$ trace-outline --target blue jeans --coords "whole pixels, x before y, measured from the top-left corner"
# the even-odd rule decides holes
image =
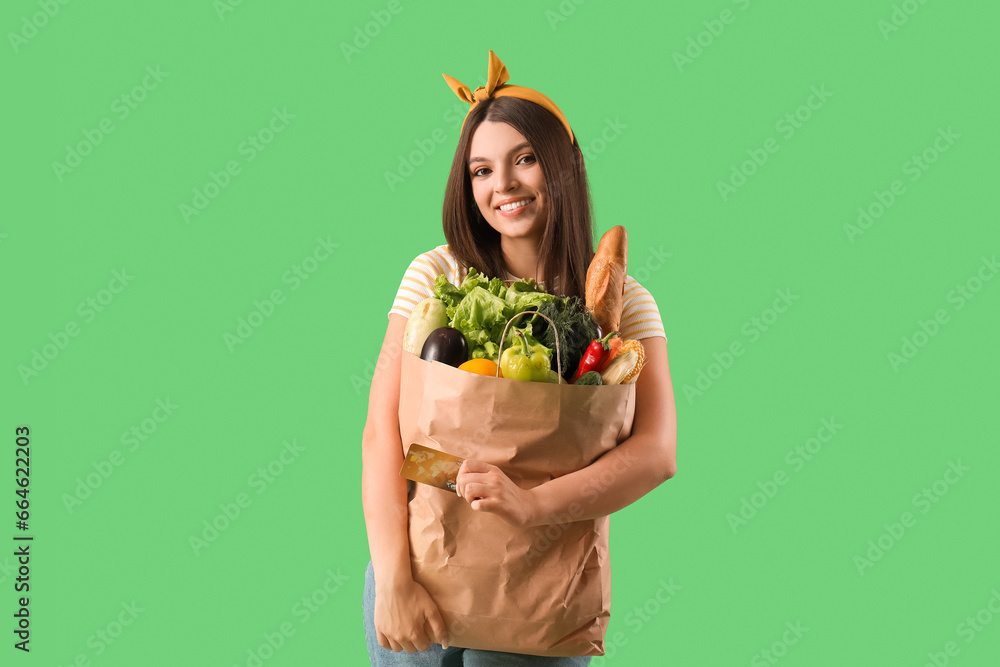
[[[445,650],[441,644],[433,644],[425,651],[412,653],[404,651],[396,652],[379,646],[374,623],[375,593],[375,582],[372,563],[367,565],[363,602],[364,623],[368,648],[372,667],[398,667],[403,666],[426,667],[528,667],[533,666],[556,667],[584,667],[590,664],[591,656],[561,657],[550,657],[472,649],[451,646]]]

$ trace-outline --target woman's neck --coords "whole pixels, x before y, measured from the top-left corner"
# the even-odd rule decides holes
[[[503,256],[509,272],[516,278],[530,278],[540,281],[544,268],[539,262],[537,241],[533,239],[515,239],[501,238],[501,247]]]

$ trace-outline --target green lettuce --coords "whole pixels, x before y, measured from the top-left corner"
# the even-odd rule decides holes
[[[475,350],[493,340],[495,329],[500,326],[502,334],[502,327],[506,322],[506,302],[491,293],[482,287],[477,285],[465,296],[457,308],[449,325],[462,332],[466,338],[473,358],[476,358]]]
[[[469,346],[469,358],[487,358],[497,363],[500,342],[506,322],[516,314],[529,310],[536,310],[542,304],[554,300],[556,296],[544,292],[536,281],[530,279],[517,281],[508,288],[500,278],[490,278],[471,267],[461,285],[456,286],[447,281],[444,275],[436,276],[433,295],[444,303],[450,326],[462,332]],[[509,346],[516,328],[527,334],[531,334],[531,324],[535,317],[523,316],[511,325],[504,347]],[[551,349],[546,347],[547,353],[551,357]]]
[[[454,308],[458,306],[465,294],[449,282],[447,280],[444,274],[440,274],[435,279],[433,291],[435,297],[442,301],[447,308]]]

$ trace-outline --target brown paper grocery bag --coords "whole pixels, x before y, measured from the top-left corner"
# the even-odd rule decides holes
[[[443,613],[454,646],[546,656],[603,655],[611,601],[611,574],[609,556],[609,517],[518,529],[489,512],[477,512],[453,492],[419,484],[408,506],[411,562],[414,579],[425,587]],[[475,458],[496,465],[524,489],[585,467],[630,436],[634,414],[635,385],[579,386],[528,382],[478,375],[403,352],[400,389],[399,420],[403,452],[414,442],[466,458]],[[595,491],[581,489],[578,506],[566,519],[585,513]]]

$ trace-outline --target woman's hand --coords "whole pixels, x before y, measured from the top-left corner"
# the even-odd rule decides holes
[[[533,495],[516,484],[497,466],[472,459],[466,459],[462,464],[456,478],[456,483],[458,495],[469,502],[473,510],[493,513],[511,525],[522,528],[533,525],[536,509]]]
[[[397,652],[402,651],[413,652],[427,650],[433,642],[442,644],[447,649],[449,639],[446,625],[436,604],[423,586],[409,578],[384,589],[376,586],[374,621],[379,645]]]

